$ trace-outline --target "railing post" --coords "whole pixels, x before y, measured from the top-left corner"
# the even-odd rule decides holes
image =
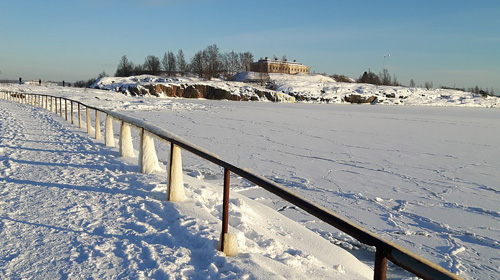
[[[55,112],[56,116],[58,114],[58,110],[57,97],[54,97]]]
[[[63,99],[65,100],[65,119],[67,122],[68,118],[68,108],[67,99]]]
[[[59,100],[60,116],[61,118],[63,116],[63,112],[61,111],[63,111],[62,106],[62,99],[60,96]]]
[[[90,130],[92,130],[90,116],[90,110],[87,106],[86,109],[86,119],[87,129],[87,133],[90,135],[92,131]]]
[[[71,118],[71,124],[74,124],[74,107],[73,100],[70,101]]]
[[[147,133],[143,127],[141,130],[140,146],[139,155],[139,164],[141,171],[141,173],[145,173],[149,174],[154,172],[160,169],[158,163],[158,159],[157,157],[153,138],[147,135]]]
[[[171,143],[170,157],[169,164],[168,192],[167,197],[168,201],[175,202],[179,202],[184,200],[185,198],[184,184],[183,180],[182,163],[181,149],[173,143]]]
[[[105,145],[108,147],[114,147],[115,144],[114,139],[113,124],[113,120],[111,116],[109,115],[106,116],[105,131]]]
[[[236,236],[228,233],[229,210],[230,190],[230,171],[226,168],[224,168],[224,180],[223,201],[222,224],[222,230],[220,242],[220,250],[226,254],[226,256],[236,256],[238,253],[238,246]]]
[[[46,94],[45,99],[45,109],[48,110],[49,108],[48,101],[48,97]]]
[[[382,248],[378,247],[376,249],[375,259],[374,276],[373,280],[386,280],[387,268],[387,264],[388,260],[385,256],[383,251]]]
[[[101,131],[99,115],[99,111],[97,110],[95,110],[95,138],[96,140],[100,140],[101,138]]]
[[[223,196],[223,203],[222,222],[222,226],[221,247],[221,251],[224,251],[225,244],[224,243],[225,236],[228,232],[228,221],[229,201],[229,197],[230,175],[230,171],[225,168],[224,169],[224,177],[223,175],[224,180],[223,185],[224,183]]]
[[[78,124],[79,128],[82,128],[82,124],[81,113],[81,106],[79,102],[78,104]]]
[[[133,152],[133,147],[130,127],[126,122],[122,121],[120,131],[120,145],[119,149],[121,158],[122,157],[134,157],[135,155],[134,150]]]

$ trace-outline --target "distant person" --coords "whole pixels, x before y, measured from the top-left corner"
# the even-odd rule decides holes
[[[41,86],[41,79],[39,79],[39,86]]]
[[[19,77],[19,84],[22,84],[22,79],[23,78]]]
[[[63,87],[65,87],[65,83],[64,79],[62,83]]]

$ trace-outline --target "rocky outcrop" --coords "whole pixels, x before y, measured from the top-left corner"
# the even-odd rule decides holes
[[[372,96],[366,97],[368,96],[363,96],[356,94],[352,94],[348,96],[346,95],[343,99],[347,102],[360,104],[361,103],[371,103],[373,104],[377,102],[378,98],[376,96]]]
[[[144,96],[146,95],[176,97],[191,98],[200,98],[218,100],[245,101],[266,101],[266,100],[274,102],[295,102],[296,100],[291,96],[271,90],[265,90],[254,88],[241,87],[234,90],[235,92],[225,88],[212,85],[202,84],[172,83],[153,83],[149,84],[131,84],[113,88],[105,88],[109,90],[114,90],[132,96]]]
[[[186,84],[176,85],[171,84],[169,85],[161,84],[157,84],[155,88],[157,93],[162,93],[170,97],[198,98],[214,99],[219,100],[225,99],[230,100],[238,101],[242,99],[241,96],[232,94],[231,92],[224,89],[215,87],[208,85],[197,84],[187,85]]]

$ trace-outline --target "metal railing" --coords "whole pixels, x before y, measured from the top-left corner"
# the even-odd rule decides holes
[[[116,112],[89,106],[78,101],[49,95],[12,92],[0,92],[1,98],[45,108],[63,117],[63,102],[64,104],[64,118],[68,121],[68,101],[70,105],[71,115],[70,121],[74,125],[73,108],[77,104],[78,126],[82,128],[81,114],[84,107],[88,134],[92,134],[90,115],[90,110],[95,110],[95,138],[99,139],[101,135],[99,120],[99,112],[124,124],[132,125],[141,131],[141,136],[146,132],[159,138],[171,145],[168,185],[168,189],[172,189],[173,149],[178,147],[195,155],[224,168],[224,182],[221,245],[220,250],[224,252],[224,238],[228,231],[228,217],[230,189],[230,176],[231,172],[278,196],[284,200],[304,210],[319,219],[349,235],[362,243],[376,248],[374,271],[374,279],[379,280],[386,279],[387,265],[388,260],[400,267],[424,279],[463,279],[457,275],[450,272],[440,266],[389,241],[313,202],[308,200],[280,185],[262,176],[245,169],[236,166],[222,159],[217,155],[197,146],[162,128]],[[138,164],[142,164],[141,158]]]

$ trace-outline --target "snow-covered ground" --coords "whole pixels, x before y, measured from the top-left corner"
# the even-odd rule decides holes
[[[220,155],[225,159],[239,166],[247,167],[298,192],[322,205],[468,279],[496,279],[500,272],[499,242],[500,238],[500,187],[499,183],[500,165],[500,112],[498,108],[467,108],[472,107],[498,107],[498,98],[483,98],[449,90],[437,91],[432,98],[415,98],[412,105],[429,105],[425,106],[374,106],[366,105],[286,104],[262,102],[235,102],[125,96],[117,92],[68,88],[21,86],[10,86],[6,89],[55,94],[77,99],[89,104],[119,111],[152,122]],[[233,180],[233,190],[275,209],[306,226],[333,243],[343,246],[368,263],[372,261],[369,251],[354,240],[336,231],[276,198],[244,181]],[[185,172],[206,182],[219,183],[222,175],[219,169],[184,153]],[[340,88],[371,86],[356,84],[337,84]],[[166,159],[166,150],[159,148],[160,158]]]
[[[231,198],[231,232],[236,234],[241,252],[237,257],[226,257],[216,249],[221,227],[220,221],[222,197],[221,188],[188,176],[184,179],[188,199],[181,203],[165,202],[166,174],[146,175],[138,174],[137,160],[124,161],[118,157],[116,149],[106,148],[101,141],[94,141],[80,129],[72,127],[58,116],[42,109],[0,100],[0,279],[327,279],[370,279],[373,271],[348,252],[332,244],[304,227],[259,203],[235,192]]]

